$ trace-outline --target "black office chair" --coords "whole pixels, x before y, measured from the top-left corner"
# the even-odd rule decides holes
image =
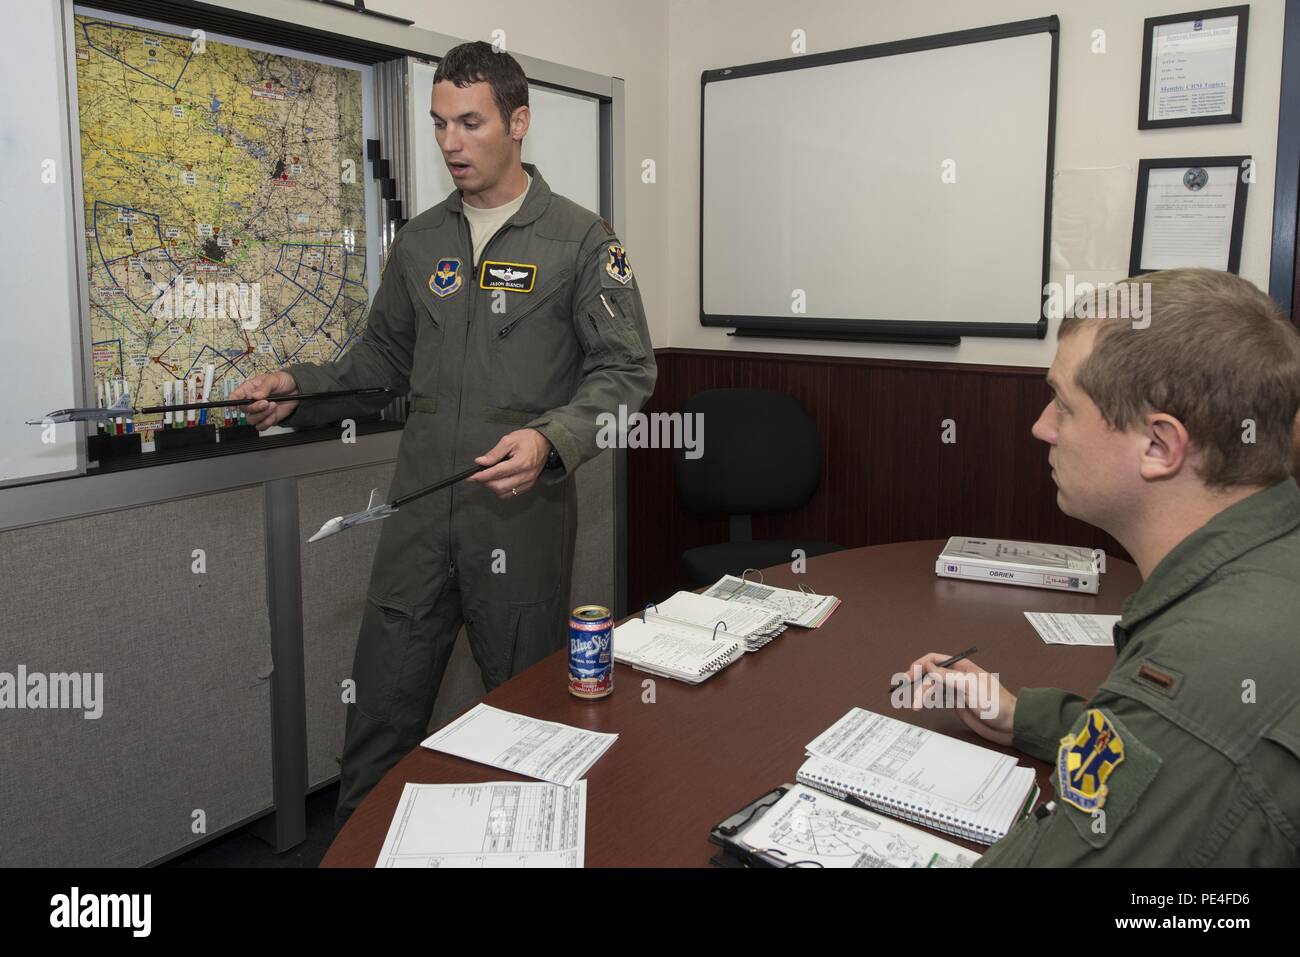
[[[751,389],[720,389],[701,392],[687,400],[684,412],[703,415],[703,455],[694,459],[686,458],[686,448],[673,451],[677,491],[688,510],[698,513],[727,513],[730,520],[730,541],[688,549],[682,556],[683,567],[694,588],[709,585],[725,574],[740,576],[748,568],[759,568],[791,562],[794,549],[802,549],[808,557],[841,550],[843,545],[813,540],[752,540],[752,514],[794,510],[804,504],[813,496],[820,478],[821,459],[819,433],[799,401],[784,393]]]

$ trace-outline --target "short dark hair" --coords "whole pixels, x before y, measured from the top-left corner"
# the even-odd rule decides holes
[[[487,82],[503,119],[503,124],[509,132],[511,116],[516,109],[529,104],[529,95],[527,79],[519,63],[505,50],[496,52],[491,44],[482,40],[461,44],[449,50],[440,61],[434,76],[434,84],[446,80],[461,88],[479,82]]]

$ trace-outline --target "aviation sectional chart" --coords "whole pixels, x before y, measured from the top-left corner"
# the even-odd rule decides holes
[[[137,406],[161,403],[163,384],[215,365],[216,387],[292,362],[335,359],[363,329],[368,302],[362,142],[362,80],[356,70],[79,15],[75,32],[90,308],[96,382],[123,376]],[[136,429],[158,425],[136,420]]]

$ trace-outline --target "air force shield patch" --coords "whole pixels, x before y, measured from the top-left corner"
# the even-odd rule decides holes
[[[617,244],[612,244],[607,248],[608,260],[604,271],[621,284],[626,285],[634,276],[626,253],[622,246]]]
[[[431,292],[440,298],[444,298],[453,294],[459,290],[463,284],[463,277],[460,258],[445,258],[438,261],[435,270],[430,276],[428,285]]]
[[[1083,728],[1076,734],[1069,734],[1061,739],[1057,761],[1060,799],[1081,810],[1089,813],[1104,806],[1108,790],[1106,781],[1115,768],[1125,759],[1125,745],[1113,724],[1101,710],[1093,708],[1086,713]]]

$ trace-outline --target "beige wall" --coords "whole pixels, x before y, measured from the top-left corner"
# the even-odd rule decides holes
[[[791,30],[804,29],[810,53],[1057,14],[1061,20],[1056,153],[1057,201],[1092,190],[1114,209],[1112,240],[1094,256],[1119,267],[1091,271],[1067,248],[1054,258],[1052,279],[1063,282],[1066,265],[1081,279],[1113,279],[1125,274],[1138,159],[1159,156],[1249,154],[1256,158],[1257,178],[1249,192],[1241,273],[1267,289],[1283,23],[1283,0],[1253,0],[1251,7],[1243,123],[1156,131],[1137,130],[1142,21],[1145,17],[1196,9],[1184,0],[1075,0],[1055,4],[1032,0],[820,0],[798,8],[783,0],[482,0],[469,4],[433,4],[425,0],[377,0],[374,8],[411,18],[422,28],[461,38],[491,40],[492,31],[503,28],[511,51],[625,79],[627,221],[619,225],[639,277],[655,346],[904,358],[1046,367],[1054,352],[1054,329],[1044,341],[969,337],[954,348],[736,339],[698,324],[699,74],[706,69],[789,56]],[[657,182],[643,184],[640,170],[644,159],[656,160]],[[1093,30],[1106,30],[1106,53],[1092,53]]]
[[[1107,180],[1122,218],[1122,248],[1099,252],[1125,268],[1077,273],[1078,278],[1114,279],[1126,273],[1138,159],[1168,156],[1251,154],[1257,162],[1257,181],[1249,188],[1241,273],[1266,290],[1268,282],[1284,6],[1282,0],[1255,0],[1251,3],[1243,123],[1153,131],[1137,130],[1142,23],[1144,18],[1205,8],[1182,0],[1072,0],[1056,3],[1027,0],[825,0],[797,6],[785,0],[669,0],[669,161],[659,163],[660,187],[668,183],[667,340],[656,339],[659,346],[905,358],[1046,367],[1054,353],[1054,329],[1045,341],[967,338],[956,348],[753,340],[737,341],[720,329],[702,327],[698,322],[699,150],[700,74],[702,70],[790,56],[791,31],[804,29],[811,53],[1058,14],[1061,20],[1055,161],[1058,174],[1090,167],[1124,167],[1116,173],[1067,174],[1070,184],[1058,179],[1058,191]],[[1090,49],[1094,28],[1106,31],[1106,53],[1094,54]],[[1054,265],[1052,279],[1063,282],[1063,271]]]
[[[481,0],[460,4],[432,3],[427,0],[375,0],[367,6],[414,20],[420,28],[469,40],[492,40],[493,30],[505,30],[507,50],[625,80],[627,183],[626,221],[618,226],[640,284],[655,346],[667,345],[669,296],[667,210],[662,176],[657,187],[642,187],[639,174],[641,157],[664,155],[668,132],[668,6],[665,0]]]

